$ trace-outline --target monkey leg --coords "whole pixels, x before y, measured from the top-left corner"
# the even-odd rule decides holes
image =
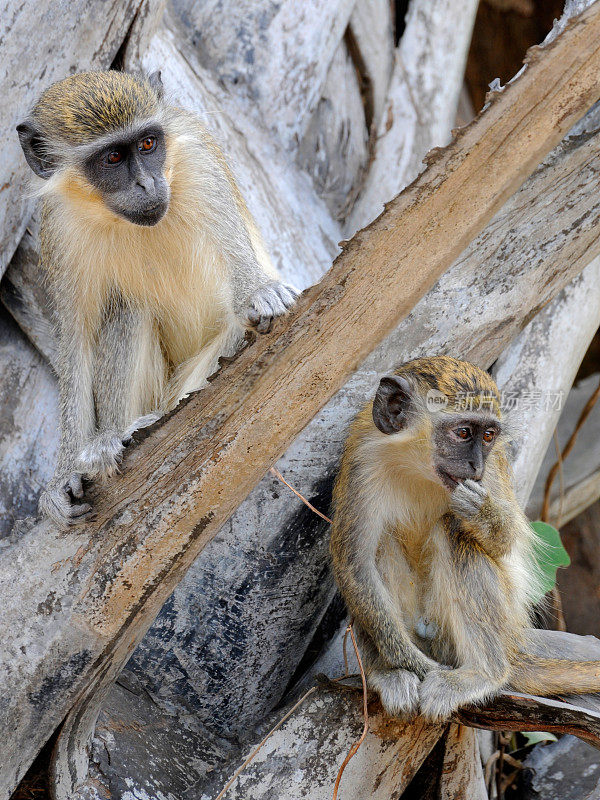
[[[592,637],[581,637],[561,632],[530,629],[526,632],[525,643],[521,651],[511,664],[508,685],[514,690],[541,696],[600,692],[600,641]]]
[[[370,637],[355,624],[355,629],[368,686],[378,694],[383,707],[387,714],[409,721],[416,716],[419,710],[419,686],[420,682],[418,676],[414,673],[402,668],[390,669],[381,657]]]

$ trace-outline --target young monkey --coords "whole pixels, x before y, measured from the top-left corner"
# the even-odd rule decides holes
[[[17,128],[27,163],[44,182],[39,189],[43,200],[41,239],[42,260],[57,320],[61,423],[61,442],[55,475],[40,499],[40,509],[63,527],[87,518],[91,509],[83,498],[82,477],[104,476],[115,470],[133,430],[151,423],[191,391],[202,387],[217,366],[219,355],[232,355],[249,327],[268,332],[273,318],[284,313],[294,302],[298,292],[280,281],[221,151],[197,118],[164,102],[159,72],[146,79],[111,71],[77,74],[51,86],[43,94],[26,121]]]
[[[530,626],[533,601],[538,596],[539,578],[532,550],[535,535],[519,507],[512,488],[510,470],[502,434],[499,391],[489,374],[474,366],[445,356],[412,360],[381,380],[375,398],[356,418],[347,441],[335,487],[331,550],[335,578],[356,626],[369,685],[378,692],[385,710],[392,715],[409,718],[419,713],[432,720],[444,719],[463,704],[485,701],[505,687],[540,695],[600,690],[600,661],[576,662],[554,657],[552,643],[543,644]]]

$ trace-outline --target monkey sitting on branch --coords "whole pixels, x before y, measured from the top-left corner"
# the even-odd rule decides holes
[[[539,648],[539,633],[530,628],[534,601],[540,597],[539,569],[533,554],[534,532],[519,507],[513,491],[502,426],[499,391],[489,374],[474,366],[445,356],[412,360],[381,380],[375,398],[356,418],[347,441],[335,487],[331,548],[334,576],[356,626],[367,679],[389,714],[407,718],[420,714],[431,720],[445,719],[462,705],[486,701],[505,688],[541,695],[600,691],[600,661],[577,662],[554,656],[551,640]]]
[[[61,422],[61,440],[55,475],[40,499],[40,509],[62,527],[90,518],[91,507],[83,499],[82,477],[92,478],[113,473],[134,430],[150,424],[188,393],[202,387],[218,365],[218,357],[233,355],[248,328],[263,332],[296,301],[297,290],[281,282],[220,149],[197,117],[164,102],[159,72],[146,79],[111,71],[76,74],[49,87],[17,130],[26,159],[35,174],[44,180],[38,193],[43,197],[41,257],[57,321]]]

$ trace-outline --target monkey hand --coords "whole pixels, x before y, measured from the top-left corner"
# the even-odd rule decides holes
[[[260,333],[267,333],[271,328],[274,318],[283,315],[288,309],[294,305],[299,293],[294,287],[276,280],[272,280],[262,286],[253,293],[240,313],[242,324],[255,328]]]
[[[80,500],[84,493],[81,473],[74,472],[63,479],[54,478],[39,498],[38,507],[39,513],[50,518],[62,531],[71,526],[88,522],[93,518],[92,507],[86,503],[76,503],[75,500]]]
[[[428,720],[433,721],[441,721],[446,719],[462,704],[461,699],[452,682],[454,670],[441,669],[430,671],[419,685],[419,702],[420,714]]]
[[[466,520],[472,520],[480,513],[484,505],[490,498],[488,490],[480,483],[473,480],[467,479],[456,487],[451,495],[450,505],[453,512],[459,517]]]
[[[370,673],[368,679],[369,686],[378,693],[383,707],[387,714],[408,721],[416,717],[419,712],[419,692],[420,682],[417,675],[407,670],[401,669],[393,669],[389,670],[375,670]]]
[[[117,472],[122,458],[124,449],[131,441],[135,431],[151,425],[161,417],[159,413],[151,413],[138,418],[123,431],[110,430],[100,433],[89,442],[79,455],[77,463],[78,469],[88,478],[108,477]]]

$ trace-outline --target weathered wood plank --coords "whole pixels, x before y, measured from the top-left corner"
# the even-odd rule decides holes
[[[366,103],[367,121],[375,134],[383,113],[394,60],[394,25],[392,17],[392,4],[385,0],[357,0],[350,18],[349,26],[364,67],[364,80],[369,84],[362,90],[370,97]]]
[[[42,4],[23,2],[19,0],[3,0],[0,6],[0,41],[2,48],[0,67],[0,92],[3,108],[0,128],[0,275],[3,273],[21,238],[33,209],[33,202],[27,191],[30,172],[22,153],[14,127],[23,119],[42,90],[54,81],[74,72],[92,68],[106,68],[112,62],[134,16],[144,4],[144,0],[51,0]]]
[[[320,687],[315,694],[271,737],[225,795],[232,800],[264,800],[300,797],[310,800],[330,800],[338,770],[347,752],[359,737],[362,729],[362,699],[359,693],[334,691]],[[443,732],[445,725],[427,725],[421,719],[408,725],[385,716],[378,701],[374,699],[369,705],[370,730],[360,748],[345,770],[340,786],[340,796],[346,800],[363,800],[367,797],[380,800],[399,797]],[[207,797],[214,798],[225,782],[220,775],[221,784],[215,779],[207,789]]]
[[[316,105],[332,59],[346,28],[355,0],[286,0],[276,3],[265,0],[210,0],[200,3],[193,0],[174,0],[174,9],[182,21],[203,65],[210,68],[224,85],[237,96],[244,113],[259,121],[267,123],[287,150],[294,151],[306,128],[309,113]]]
[[[158,430],[129,455],[126,471],[95,497],[99,519],[84,532],[67,534],[58,542],[47,522],[22,537],[18,554],[27,563],[35,536],[35,559],[43,557],[41,580],[58,587],[54,596],[65,600],[52,614],[53,647],[40,635],[48,623],[35,614],[36,590],[11,576],[0,595],[8,598],[7,614],[24,620],[1,645],[9,651],[14,672],[3,684],[9,693],[5,712],[12,716],[5,726],[20,743],[20,750],[1,769],[13,779],[27,758],[24,742],[30,750],[78,697],[78,714],[93,722],[93,705],[86,702],[114,676],[186,568],[264,470],[369,349],[403,315],[543,155],[600,92],[596,66],[600,15],[592,9],[527,70],[458,141],[431,164],[428,171],[345,251],[319,288],[305,294],[296,312],[278,326],[278,336],[265,337],[240,356],[234,366],[162,424]],[[43,685],[51,697],[51,712],[42,715],[42,696],[30,707],[23,699],[24,676],[46,668],[55,679]],[[68,732],[81,731],[76,717],[70,717],[66,729],[66,775],[76,782],[81,764],[81,752],[69,748]],[[19,644],[32,640],[40,644],[35,653],[19,657]],[[349,337],[356,350],[340,354],[339,339]],[[70,623],[68,642],[58,634]],[[289,416],[282,420],[281,407],[289,408]],[[63,552],[60,564],[51,556]],[[249,420],[243,410],[254,409]]]
[[[342,219],[345,215],[349,201],[368,161],[368,131],[356,68],[345,41],[341,41],[333,57],[318,101],[298,146],[297,164],[310,175],[318,193],[323,198],[335,219]]]
[[[478,2],[474,0],[414,0],[410,4],[404,33],[395,54],[395,60],[386,102],[378,123],[373,160],[363,186],[346,224],[345,233],[349,236],[376,217],[388,201],[413,180],[423,168],[422,161],[430,148],[447,144],[457,111],[465,64]]]
[[[479,744],[475,729],[452,723],[447,736],[443,765],[443,777],[441,783],[440,800],[488,800],[488,795],[485,783],[479,752]]]
[[[560,524],[565,524],[600,496],[600,404],[597,404],[592,410],[577,438],[572,452],[563,463],[564,498],[560,497],[561,481],[557,474],[552,488],[549,521],[556,524],[560,516]],[[600,375],[596,374],[585,378],[566,395],[562,397],[562,413],[556,429],[561,452],[574,430],[583,408],[597,387],[600,379]],[[539,517],[543,502],[546,477],[557,459],[555,444],[551,442],[545,455],[535,482],[527,508],[529,514],[534,518]],[[570,333],[564,332],[567,339]]]
[[[575,281],[565,288],[552,304],[538,315],[497,361],[494,367],[494,374],[507,399],[517,398],[517,404],[506,415],[509,421],[514,420],[513,438],[518,442],[518,450],[514,464],[515,471],[527,474],[527,478],[519,480],[516,494],[522,504],[526,504],[562,409],[555,397],[567,397],[579,366],[592,338],[600,325],[600,258],[597,257]],[[520,421],[526,408],[528,423],[525,427]],[[539,442],[546,442],[546,446],[540,450]],[[562,313],[555,313],[560,308]]]

